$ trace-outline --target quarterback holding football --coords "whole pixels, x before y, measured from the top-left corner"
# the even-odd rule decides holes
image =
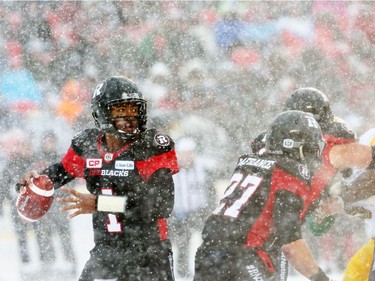
[[[127,78],[120,76],[112,76],[101,82],[94,91],[91,102],[92,115],[97,128],[89,128],[75,135],[68,150],[59,163],[53,164],[40,173],[33,171],[26,173],[19,183],[26,192],[20,195],[19,206],[23,216],[36,220],[34,208],[23,208],[32,201],[37,201],[40,213],[48,212],[48,204],[43,203],[45,194],[54,195],[45,177],[49,178],[55,188],[62,188],[70,196],[56,200],[65,204],[61,209],[65,211],[73,210],[69,217],[71,218],[80,214],[92,213],[95,246],[90,252],[90,257],[84,267],[79,281],[108,280],[173,280],[172,249],[168,236],[167,219],[171,214],[174,203],[174,187],[172,175],[179,170],[175,152],[173,139],[155,129],[147,129],[147,103],[137,85]],[[76,178],[83,178],[86,182],[87,194],[63,186]],[[39,185],[35,182],[42,177],[44,184]]]

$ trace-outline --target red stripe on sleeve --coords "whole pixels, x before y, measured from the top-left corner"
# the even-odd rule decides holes
[[[165,168],[170,169],[173,175],[179,171],[175,150],[171,150],[171,151],[157,155],[143,161],[136,161],[136,166],[141,177],[145,180],[149,179],[150,176],[156,171],[160,169]]]
[[[328,143],[339,144],[343,144],[355,142],[355,140],[353,139],[343,138],[327,135],[323,135],[324,140]]]
[[[160,240],[163,240],[168,239],[168,231],[167,220],[164,218],[159,218],[158,221],[159,234]]]
[[[63,166],[66,171],[73,176],[79,178],[83,178],[84,176],[84,171],[86,160],[86,159],[81,157],[75,153],[73,149],[70,146],[67,152],[63,158],[62,161]]]

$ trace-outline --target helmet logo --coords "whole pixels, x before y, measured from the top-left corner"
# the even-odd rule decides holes
[[[283,142],[283,147],[288,148],[293,148],[294,146],[294,141],[291,139],[284,139]]]
[[[319,129],[320,128],[318,122],[312,117],[310,117],[306,116],[307,122],[308,127]]]
[[[135,98],[139,99],[140,97],[141,96],[137,93],[124,93],[126,92],[122,93],[122,98],[124,99]]]
[[[162,134],[156,134],[154,138],[154,142],[158,145],[163,146],[167,146],[171,143],[170,142],[169,138]]]
[[[94,91],[92,98],[94,99],[100,97],[104,91],[105,87],[104,88],[104,83],[100,83],[102,84],[97,85]]]

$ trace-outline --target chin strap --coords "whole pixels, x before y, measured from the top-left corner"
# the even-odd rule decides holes
[[[303,145],[299,146],[299,152],[301,160],[306,162],[306,161],[303,151]]]
[[[142,132],[138,129],[140,128],[136,128],[133,132],[134,133],[127,133],[121,130],[116,130],[114,133],[117,138],[124,140],[133,140]]]

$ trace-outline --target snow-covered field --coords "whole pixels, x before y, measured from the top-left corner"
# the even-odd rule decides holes
[[[90,219],[90,215],[86,215],[80,216],[72,220],[73,244],[75,248],[75,252],[77,259],[77,265],[76,274],[72,274],[68,265],[64,262],[60,251],[57,251],[57,259],[56,263],[42,266],[38,260],[36,239],[33,232],[29,232],[29,239],[31,242],[30,248],[31,248],[32,263],[27,267],[22,266],[18,254],[17,241],[14,233],[14,229],[11,221],[9,218],[9,205],[6,205],[4,216],[0,218],[0,281],[57,281],[73,281],[78,280],[79,273],[88,257],[88,252],[93,245],[92,240],[92,234]],[[61,247],[57,243],[56,247]]]
[[[75,252],[77,257],[77,269],[75,274],[71,274],[68,267],[63,261],[61,256],[57,256],[57,263],[42,267],[38,260],[36,248],[35,236],[30,232],[29,237],[32,242],[31,249],[33,261],[30,267],[26,268],[22,267],[18,257],[16,240],[12,224],[9,218],[9,206],[6,206],[4,216],[0,218],[0,281],[76,281],[89,255],[89,251],[93,245],[92,238],[91,219],[90,215],[82,215],[72,219],[73,244],[75,248]],[[309,280],[295,273],[289,277],[288,281],[302,281]],[[337,273],[329,275],[336,280],[341,280],[341,275]],[[192,280],[178,279],[175,281],[190,281]],[[58,243],[56,246],[59,247]]]

